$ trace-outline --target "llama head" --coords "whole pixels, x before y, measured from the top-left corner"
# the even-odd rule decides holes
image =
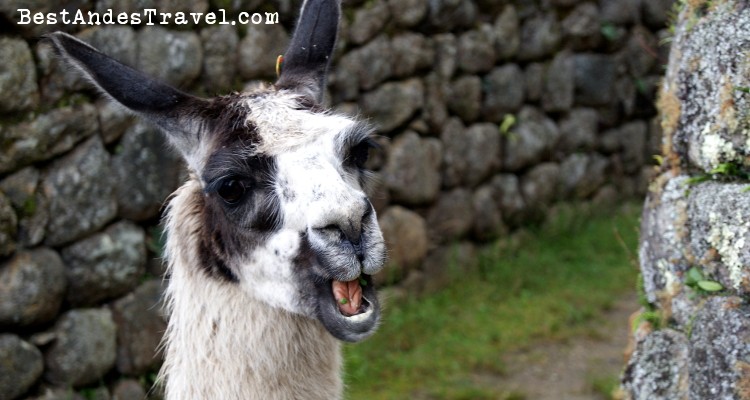
[[[329,61],[335,42],[340,10],[338,2],[329,0],[306,0],[303,5],[296,29],[284,58],[283,70],[276,84],[248,93],[236,93],[211,99],[198,98],[156,81],[64,33],[55,33],[48,36],[58,54],[78,70],[106,95],[159,127],[183,156],[194,179],[199,180],[201,190],[191,199],[202,223],[195,227],[195,248],[188,250],[198,259],[193,261],[202,277],[240,288],[253,298],[268,305],[319,320],[333,336],[346,341],[358,341],[374,333],[379,317],[379,303],[370,277],[384,266],[385,247],[373,208],[363,189],[367,176],[364,166],[371,143],[369,126],[353,119],[328,112],[320,106]]]

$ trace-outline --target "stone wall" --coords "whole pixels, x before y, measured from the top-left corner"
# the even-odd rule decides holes
[[[607,203],[643,194],[661,134],[652,103],[666,50],[658,44],[669,35],[664,27],[671,1],[607,0],[592,1],[374,0],[344,2],[344,20],[327,96],[334,109],[366,116],[377,124],[383,149],[368,162],[379,177],[372,197],[389,244],[391,268],[376,279],[381,283],[401,282],[412,291],[438,289],[452,255],[469,258],[478,244],[498,238],[521,226],[541,221],[550,205],[561,200]],[[72,393],[89,398],[142,399],[160,363],[154,351],[165,325],[159,306],[161,266],[159,217],[165,197],[186,177],[180,162],[156,131],[100,98],[86,82],[52,56],[49,46],[37,40],[42,33],[60,29],[76,35],[111,55],[185,90],[207,96],[257,84],[256,80],[273,80],[275,59],[285,47],[300,1],[163,1],[128,2],[83,0],[26,3],[32,12],[77,11],[137,12],[152,7],[161,12],[223,10],[231,20],[242,10],[279,13],[281,25],[170,25],[142,26],[18,25],[17,2],[0,1],[0,218],[0,398],[65,398]]]
[[[750,119],[750,68],[747,57],[750,52],[750,12],[748,1],[691,1],[682,3],[675,26],[667,73],[659,98],[660,120],[664,131],[663,164],[649,188],[641,225],[640,264],[643,280],[643,309],[634,319],[633,351],[623,377],[623,393],[628,399],[750,399],[750,307],[747,302],[750,291]]]

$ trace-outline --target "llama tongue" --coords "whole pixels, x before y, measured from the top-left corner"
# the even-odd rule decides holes
[[[359,283],[359,279],[355,279],[351,281],[344,282],[333,280],[332,283],[332,289],[334,297],[342,314],[349,316],[357,314],[357,312],[361,304],[362,298],[362,289]]]

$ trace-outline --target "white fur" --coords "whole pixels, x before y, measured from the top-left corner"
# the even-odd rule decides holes
[[[241,286],[206,278],[195,264],[197,243],[195,233],[201,223],[198,219],[199,196],[203,196],[198,181],[191,180],[179,190],[171,201],[166,225],[169,233],[166,248],[170,276],[166,295],[170,317],[165,339],[165,362],[160,376],[166,379],[166,398],[172,399],[336,399],[341,397],[342,387],[340,376],[341,362],[340,345],[318,321],[259,301],[248,289],[249,284]],[[291,292],[276,292],[274,296],[287,295]]]

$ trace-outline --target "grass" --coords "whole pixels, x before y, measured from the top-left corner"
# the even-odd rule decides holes
[[[477,376],[503,375],[501,356],[504,352],[529,346],[539,340],[561,340],[591,333],[591,326],[619,295],[634,290],[637,271],[632,260],[636,246],[639,207],[629,206],[615,212],[562,208],[545,226],[533,229],[516,240],[500,241],[481,251],[477,266],[456,273],[452,285],[432,295],[387,303],[381,328],[374,337],[360,344],[345,346],[347,399],[394,399],[417,398],[459,399],[523,399],[523,394],[502,392]]]

